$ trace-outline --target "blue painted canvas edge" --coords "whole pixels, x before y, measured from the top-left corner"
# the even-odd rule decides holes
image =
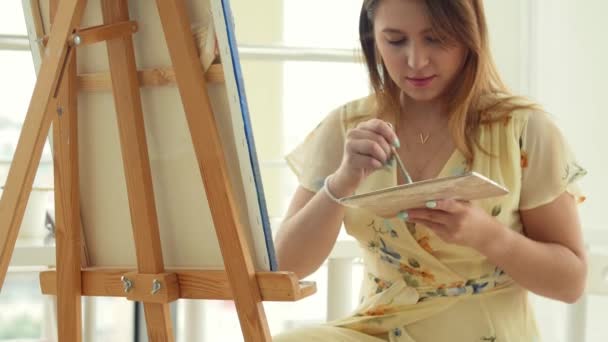
[[[254,179],[264,233],[270,268],[273,272],[277,270],[277,265],[271,229],[263,187],[258,160],[249,113],[239,55],[235,36],[232,12],[229,4],[229,0],[221,0],[228,36],[228,40],[234,73],[236,80],[237,87],[244,126],[244,130],[248,146],[251,165]]]

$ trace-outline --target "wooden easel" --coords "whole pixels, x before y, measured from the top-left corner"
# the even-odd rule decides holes
[[[0,204],[0,284],[3,284],[47,135],[53,122],[56,218],[56,271],[42,272],[40,278],[42,293],[56,295],[58,299],[58,341],[81,341],[81,296],[114,296],[144,303],[149,341],[174,341],[168,303],[180,299],[234,299],[244,338],[248,341],[271,341],[262,301],[294,301],[315,293],[315,283],[301,283],[292,272],[255,272],[249,246],[237,217],[233,195],[226,171],[227,167],[210,103],[207,93],[207,81],[198,57],[183,0],[156,0],[173,66],[174,77],[182,99],[200,172],[204,182],[226,270],[213,271],[198,269],[165,269],[163,261],[139,89],[148,74],[136,68],[132,35],[137,29],[137,22],[130,21],[126,0],[102,0],[104,25],[81,29],[80,22],[86,4],[85,0],[52,0],[51,18],[55,14],[51,32],[46,43],[45,54]],[[79,188],[77,95],[84,85],[76,70],[76,46],[106,41],[108,50],[111,84],[117,112],[121,146],[137,260],[137,269],[94,269],[83,267]]]

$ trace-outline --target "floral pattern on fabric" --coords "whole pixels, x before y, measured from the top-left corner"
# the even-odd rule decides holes
[[[512,281],[510,277],[475,250],[445,243],[424,225],[405,222],[396,218],[384,219],[354,208],[346,208],[344,222],[347,233],[359,241],[363,252],[364,272],[360,304],[351,315],[326,324],[364,334],[371,341],[375,335],[393,342],[422,342],[443,340],[466,341],[538,341],[532,309],[526,298],[527,292]],[[448,177],[474,171],[510,189],[506,196],[472,201],[503,224],[518,233],[523,233],[523,224],[517,211],[534,208],[552,201],[565,191],[575,195],[579,202],[585,199],[575,183],[587,173],[576,161],[560,131],[547,114],[528,110],[517,110],[501,121],[481,126],[479,130],[479,146],[475,146],[475,160],[468,161],[458,150],[446,162],[438,177]],[[345,105],[330,114],[312,134],[286,158],[304,188],[318,190],[322,185],[322,180],[336,170],[341,162],[346,132],[358,123],[375,117],[373,98],[369,97]],[[356,193],[364,193],[397,185],[397,167],[389,167],[374,172],[361,183]],[[442,335],[443,331],[451,331],[449,336]]]
[[[524,122],[522,133],[519,139],[519,143],[522,173],[522,187],[520,209],[530,209],[550,202],[566,191],[573,195],[579,204],[586,200],[575,183],[582,177],[587,174],[586,170],[579,165],[561,131],[547,113],[538,112],[529,114],[528,120]]]

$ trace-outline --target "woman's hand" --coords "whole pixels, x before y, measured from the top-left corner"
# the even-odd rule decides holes
[[[473,205],[469,202],[454,200],[440,200],[427,202],[426,208],[411,209],[406,211],[407,215],[400,214],[401,217],[406,216],[408,221],[425,225],[438,235],[443,241],[473,248],[477,250],[481,250],[483,246],[507,231],[501,223],[481,208]]]
[[[331,183],[331,191],[339,196],[345,196],[350,194],[371,173],[376,170],[382,168],[388,163],[392,156],[391,145],[399,147],[399,140],[389,123],[379,119],[372,119],[359,124],[353,129],[347,132],[342,162],[332,178]]]

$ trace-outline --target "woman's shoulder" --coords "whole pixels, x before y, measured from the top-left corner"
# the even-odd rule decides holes
[[[522,135],[524,130],[531,132],[542,130],[559,130],[555,117],[538,104],[531,102],[523,102],[520,107],[514,109],[511,114],[514,126]]]
[[[363,97],[347,102],[336,108],[329,114],[329,116],[341,121],[345,128],[348,128],[357,123],[369,119],[376,116],[376,103],[375,96],[369,95],[370,96]]]
[[[370,116],[375,115],[376,107],[376,101],[374,95],[370,95],[350,101],[344,104],[343,108],[345,112],[348,117],[353,118],[364,116]]]
[[[481,110],[482,114],[481,123],[490,123],[490,126],[498,124],[504,128],[512,128],[518,131],[524,128],[530,120],[541,121],[545,121],[550,120],[549,116],[540,105],[529,99],[521,96],[501,95],[495,95],[491,96],[486,96],[481,102]]]
[[[375,101],[372,95],[347,102],[331,110],[308,135],[309,138],[315,135],[322,134],[322,132],[341,132],[344,134],[358,123],[374,115]]]

